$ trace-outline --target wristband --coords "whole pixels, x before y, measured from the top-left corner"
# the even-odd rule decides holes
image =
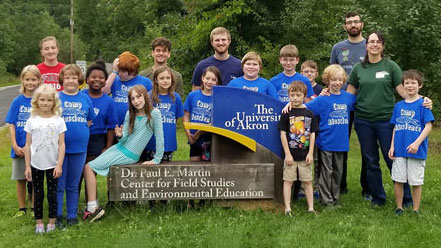
[[[120,73],[117,71],[111,71],[117,75]]]

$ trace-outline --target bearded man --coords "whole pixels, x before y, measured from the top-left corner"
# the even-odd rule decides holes
[[[231,39],[230,32],[226,28],[222,27],[217,27],[213,29],[210,35],[210,41],[215,53],[211,56],[199,62],[196,67],[193,74],[192,83],[192,90],[196,90],[200,88],[201,82],[201,76],[203,72],[206,68],[210,66],[214,66],[218,68],[221,73],[222,81],[222,85],[227,85],[232,79],[243,76],[243,72],[241,66],[241,61],[235,57],[229,54],[228,50],[231,43]]]
[[[362,61],[366,53],[366,41],[361,34],[364,24],[359,13],[354,11],[346,12],[343,28],[347,32],[348,38],[334,45],[331,52],[330,64],[339,64],[344,68],[348,78],[354,65]],[[367,184],[366,173],[366,167],[364,161],[362,161],[360,181],[362,189],[361,195],[367,200],[371,199],[370,191]],[[340,187],[340,191],[343,195],[348,192],[347,183],[347,164],[348,156],[346,151],[344,157],[342,178]],[[354,121],[354,112],[352,111],[350,115],[349,134],[351,134],[353,119]],[[343,90],[347,90],[347,82],[345,82],[342,88]]]

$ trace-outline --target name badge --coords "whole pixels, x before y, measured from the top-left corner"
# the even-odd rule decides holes
[[[385,78],[386,75],[389,75],[389,73],[385,71],[380,71],[382,72],[376,72],[376,77],[377,79],[381,78]]]

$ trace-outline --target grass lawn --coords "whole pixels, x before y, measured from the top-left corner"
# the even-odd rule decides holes
[[[341,197],[341,208],[325,209],[316,204],[317,216],[306,213],[306,203],[304,199],[293,204],[294,218],[283,217],[282,207],[276,204],[277,208],[269,209],[243,210],[239,208],[224,208],[212,205],[196,210],[186,211],[184,202],[173,202],[162,209],[148,210],[144,205],[135,205],[127,206],[118,204],[113,209],[106,209],[106,217],[95,223],[81,222],[76,226],[42,235],[34,234],[34,221],[30,216],[14,219],[13,215],[17,209],[17,201],[15,195],[15,182],[10,180],[11,170],[9,155],[9,139],[6,127],[0,129],[0,175],[2,179],[0,186],[0,211],[1,215],[0,230],[0,247],[437,247],[441,242],[441,189],[440,185],[441,177],[441,129],[437,128],[432,131],[424,185],[420,216],[412,214],[410,209],[406,209],[404,215],[398,218],[393,212],[395,207],[392,183],[388,175],[386,166],[382,163],[384,185],[387,193],[387,202],[384,207],[374,208],[361,197],[359,184],[360,158],[359,145],[355,134],[352,138],[348,172],[349,193]],[[179,150],[175,155],[175,160],[188,160],[188,150],[182,128],[179,132]],[[105,178],[99,176],[99,201],[105,205],[106,201]],[[84,209],[84,196],[80,197],[80,209]],[[47,215],[47,206],[45,206],[45,215]]]
[[[20,82],[19,78],[14,76],[8,75],[6,76],[0,76],[0,87],[2,87],[12,85],[19,84]]]

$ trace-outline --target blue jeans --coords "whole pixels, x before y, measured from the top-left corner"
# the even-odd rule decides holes
[[[57,212],[57,216],[62,216],[63,212],[64,192],[66,192],[66,199],[67,219],[75,219],[77,216],[79,196],[79,184],[85,163],[86,156],[86,152],[82,153],[66,153],[63,163],[62,170],[62,176],[58,180],[57,195],[58,207]]]
[[[393,131],[394,126],[387,121],[368,121],[357,118],[355,118],[354,125],[360,143],[362,158],[365,163],[365,169],[367,181],[372,197],[372,203],[378,205],[383,205],[386,200],[386,194],[383,187],[382,180],[382,174],[379,159],[380,161],[378,148],[380,147],[382,154],[390,173],[392,166],[392,160],[389,159],[388,154],[390,148]],[[409,185],[405,183],[404,190],[404,196],[403,203],[404,205],[411,204],[412,200]]]

